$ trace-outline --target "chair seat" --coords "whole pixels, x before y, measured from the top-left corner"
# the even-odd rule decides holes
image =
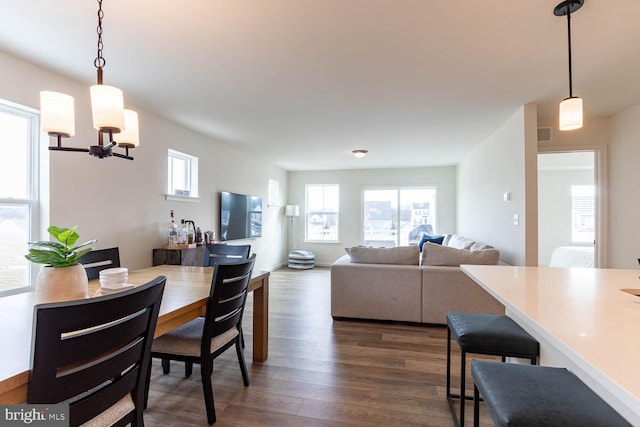
[[[201,317],[193,320],[171,331],[166,334],[154,339],[151,351],[157,353],[166,353],[198,357],[200,356],[201,343],[205,319]],[[222,334],[215,337],[211,340],[211,353],[213,353],[234,339],[240,333],[234,325],[229,330]]]
[[[530,358],[538,355],[539,349],[539,343],[508,316],[483,314],[448,312],[447,317],[447,323],[461,350],[470,353]]]
[[[484,400],[496,426],[544,426],[548,427],[559,426],[630,426],[625,420],[578,378],[566,369],[531,365],[509,364],[472,360],[472,374],[477,388]]]
[[[79,427],[96,427],[109,426],[113,425],[135,409],[135,405],[129,393],[117,402],[99,415],[84,423]]]

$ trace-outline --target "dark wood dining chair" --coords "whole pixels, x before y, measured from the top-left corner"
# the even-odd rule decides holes
[[[240,329],[251,275],[255,260],[255,253],[249,259],[217,265],[214,271],[205,317],[198,318],[155,339],[152,348],[151,356],[162,359],[162,366],[164,374],[170,373],[170,360],[182,361],[188,364],[187,377],[191,374],[192,364],[200,364],[201,374],[208,424],[214,424],[216,420],[212,382],[213,362],[216,357],[235,345],[237,355],[243,380],[245,386],[249,386],[249,378],[240,341]]]
[[[205,244],[204,249],[203,266],[214,266],[223,263],[235,262],[241,260],[245,260],[249,258],[251,247],[251,245],[238,245],[216,244]]]
[[[203,255],[204,262],[203,266],[208,267],[223,263],[236,262],[240,260],[248,259],[252,245],[238,245],[216,244],[206,244],[204,248],[204,257]],[[243,348],[245,347],[244,335],[242,329],[240,329],[240,341]]]
[[[150,361],[150,351],[166,280],[165,276],[160,276],[137,288],[110,295],[82,300],[35,305],[34,310],[34,330],[32,341],[32,363],[29,377],[27,403],[38,404],[69,403],[70,426],[77,426],[89,421],[91,425],[110,426],[144,426],[143,415],[146,386]]]
[[[96,279],[99,277],[99,271],[110,268],[120,267],[119,247],[114,247],[100,250],[94,250],[86,254],[79,259],[79,263],[84,266],[89,280]]]

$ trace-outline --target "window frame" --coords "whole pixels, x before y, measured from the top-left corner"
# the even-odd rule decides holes
[[[596,228],[596,211],[597,207],[596,192],[596,188],[595,184],[575,184],[571,186],[571,244],[577,246],[591,246],[595,244]],[[588,199],[591,211],[591,222],[590,226],[591,230],[580,230],[581,228],[585,228],[585,225],[581,225],[576,222],[577,217],[589,216],[575,211],[584,210],[585,199]],[[576,239],[579,233],[592,233],[592,237],[588,239]],[[580,194],[574,194],[583,192],[588,188],[588,193],[593,193],[588,195]]]
[[[332,244],[339,243],[340,233],[340,185],[336,183],[337,184],[305,184],[305,191],[304,238],[305,243],[328,243]],[[336,220],[335,229],[335,238],[319,239],[311,239],[309,236],[309,223],[311,215],[335,215]],[[309,189],[314,188],[322,188],[323,194],[323,204],[322,202],[323,209],[319,210],[310,210],[309,195]],[[337,198],[337,206],[335,211],[331,210],[328,210],[324,200],[325,198],[325,191],[329,188],[336,188],[338,193]]]
[[[198,174],[198,157],[173,149],[169,148],[167,155],[167,189],[166,200],[173,200],[197,201],[199,197]],[[174,161],[180,161],[184,162],[185,168],[183,179],[187,188],[183,189],[176,189],[174,184],[175,178],[174,170]],[[180,193],[183,191],[188,191],[188,194]]]
[[[397,186],[393,186],[367,186],[362,188],[361,193],[361,228],[360,232],[362,245],[368,245],[365,232],[366,220],[366,208],[365,193],[368,191],[391,191],[395,192],[395,212],[391,213],[395,221],[390,230],[395,230],[394,239],[394,247],[411,245],[412,241],[408,241],[403,245],[402,238],[402,213],[402,191],[423,190],[433,191],[433,199],[435,206],[429,208],[430,215],[433,219],[432,228],[432,234],[437,235],[439,231],[437,210],[438,202],[438,185],[415,185]],[[418,225],[412,225],[413,228]],[[417,241],[412,243],[417,244]]]
[[[27,178],[26,198],[0,196],[0,206],[26,206],[28,213],[28,224],[27,241],[25,245],[25,254],[28,242],[39,240],[40,208],[40,142],[44,134],[40,131],[40,112],[35,109],[6,100],[0,98],[0,113],[9,114],[23,118],[28,121],[27,134],[27,166],[26,170]],[[27,268],[26,285],[0,291],[0,297],[34,290],[38,274],[40,270],[37,264],[26,261]]]

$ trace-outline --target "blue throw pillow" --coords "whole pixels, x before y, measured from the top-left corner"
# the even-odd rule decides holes
[[[432,236],[425,234],[423,234],[423,236],[418,245],[421,252],[423,247],[424,243],[429,242],[441,245],[443,242],[445,236]]]

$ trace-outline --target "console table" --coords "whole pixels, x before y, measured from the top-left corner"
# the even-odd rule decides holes
[[[204,250],[204,246],[198,246],[194,248],[180,249],[175,249],[159,248],[153,249],[153,266],[162,265],[173,265],[196,266],[203,266]]]

